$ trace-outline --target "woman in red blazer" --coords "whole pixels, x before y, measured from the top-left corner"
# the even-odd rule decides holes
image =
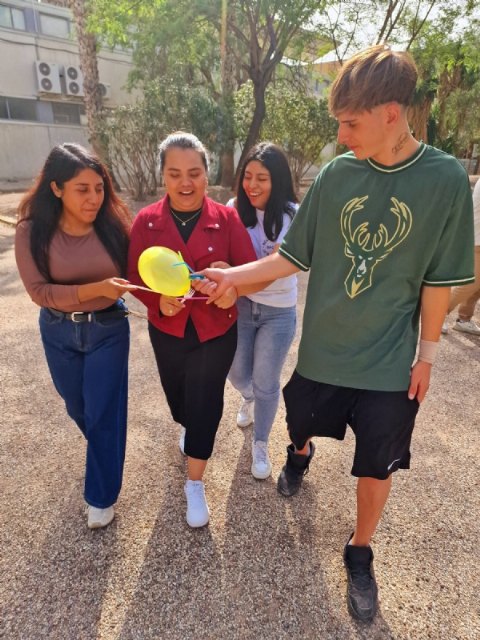
[[[232,287],[216,304],[207,304],[203,301],[183,301],[164,295],[138,291],[133,293],[147,306],[150,338],[156,359],[161,382],[174,420],[181,425],[180,449],[187,456],[188,476],[185,486],[187,501],[187,522],[193,528],[208,524],[209,514],[202,477],[213,448],[215,436],[223,411],[224,386],[235,353],[237,340],[237,311],[235,305],[237,293]],[[196,271],[212,266],[238,265],[255,260],[256,256],[248,233],[235,210],[217,203],[206,197],[208,163],[206,149],[193,134],[177,132],[167,137],[160,146],[160,166],[167,192],[163,199],[141,210],[136,217],[131,232],[128,266],[128,278],[132,284],[143,284],[138,272],[138,258],[145,249],[152,246],[164,246],[181,253],[185,261]]]

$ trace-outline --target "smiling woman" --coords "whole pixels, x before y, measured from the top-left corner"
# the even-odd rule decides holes
[[[296,274],[275,281],[263,290],[241,298],[238,304],[238,344],[236,353],[229,375],[230,382],[241,393],[242,401],[237,416],[237,426],[246,427],[253,423],[252,457],[251,472],[256,479],[263,480],[270,476],[272,468],[268,453],[268,441],[279,403],[281,371],[295,333],[297,288]],[[261,142],[248,152],[241,170],[237,197],[233,201],[250,236],[258,259],[263,258],[276,252],[289,228],[297,208],[291,173],[286,156],[281,148],[271,142]]]
[[[201,208],[208,182],[207,173],[207,168],[204,163],[203,156],[193,149],[184,149],[173,147],[165,156],[163,163],[163,178],[169,196],[171,208],[180,212],[190,212]]]
[[[187,502],[187,522],[193,528],[208,524],[209,514],[202,478],[212,452],[216,433],[222,414],[225,381],[234,356],[237,341],[236,308],[237,291],[231,288],[211,306],[199,301],[180,300],[175,297],[137,291],[135,295],[148,307],[149,333],[161,381],[174,421],[181,425],[180,450],[187,456],[188,478],[185,487]],[[138,271],[138,258],[150,246],[163,246],[181,253],[185,261],[196,271],[211,266],[239,265],[256,259],[248,234],[234,209],[226,207],[206,197],[208,163],[206,149],[193,134],[178,132],[167,137],[160,147],[160,165],[167,192],[163,199],[139,212],[132,227],[128,274],[131,281],[139,285],[143,284]]]

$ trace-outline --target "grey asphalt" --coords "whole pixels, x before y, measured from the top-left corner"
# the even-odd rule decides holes
[[[355,518],[355,480],[349,475],[354,441],[350,433],[344,442],[320,441],[302,492],[290,500],[277,495],[275,481],[284,461],[287,438],[281,405],[270,441],[274,477],[261,483],[250,475],[250,428],[241,431],[234,422],[239,397],[229,385],[214,454],[205,476],[211,515],[209,527],[191,531],[185,522],[184,461],[177,448],[178,430],[171,420],[158,379],[144,320],[131,318],[132,339],[128,445],[123,488],[113,524],[105,530],[88,531],[82,494],[85,443],[67,416],[50,380],[37,331],[38,310],[27,296],[16,273],[13,255],[13,227],[0,224],[0,322],[2,341],[0,364],[1,421],[0,428],[0,638],[8,640],[158,640],[237,640],[321,639],[472,640],[480,638],[479,491],[480,420],[479,405],[480,338],[452,332],[442,340],[430,392],[417,419],[411,471],[395,473],[393,492],[373,542],[380,597],[379,615],[371,625],[357,623],[348,616],[345,599],[346,583],[341,554]],[[299,329],[282,377],[287,380],[295,365]],[[299,313],[301,319],[306,279],[302,274]],[[131,307],[141,311],[141,305],[133,300]]]

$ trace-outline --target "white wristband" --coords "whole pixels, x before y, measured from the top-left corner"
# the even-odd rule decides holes
[[[419,346],[418,359],[420,361],[426,362],[432,365],[434,363],[439,342],[423,340],[421,338]]]

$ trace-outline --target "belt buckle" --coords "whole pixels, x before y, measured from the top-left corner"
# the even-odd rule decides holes
[[[76,319],[76,316],[80,316],[82,318],[86,316],[85,312],[79,311],[75,312],[72,312],[70,315],[71,321],[75,323],[80,323],[83,321],[80,319]],[[88,313],[87,316],[86,321],[91,322],[92,317],[92,313]]]

